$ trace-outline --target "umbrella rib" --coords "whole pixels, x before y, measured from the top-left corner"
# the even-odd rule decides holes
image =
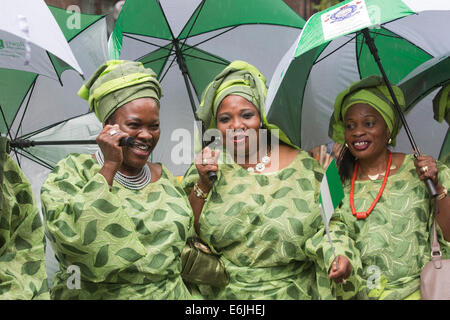
[[[433,55],[426,50],[418,46],[407,39],[401,36],[389,29],[384,26],[382,28],[388,31],[389,32],[390,32],[402,39],[409,43],[415,47],[421,50],[430,56],[433,57]]]
[[[163,75],[160,77],[159,81],[162,82],[164,78],[172,66],[176,59],[176,55],[168,67],[165,71]]]
[[[233,30],[238,27],[240,26],[238,25],[230,27],[224,31],[217,34],[211,37],[189,47],[191,48],[195,48],[200,45],[204,43],[214,39],[228,32]],[[188,48],[189,49],[184,49],[186,50],[190,49]]]
[[[21,101],[19,105],[20,106],[22,105],[27,95],[30,95],[31,97],[30,89],[28,89],[27,92]],[[36,75],[33,81],[30,86],[30,88],[34,88],[35,84],[37,80],[37,76],[39,75]],[[12,123],[14,123],[20,110],[20,107],[15,114],[11,122]]]
[[[166,48],[167,44],[166,45],[166,46],[159,45],[155,43],[150,42],[145,40],[134,37],[129,34],[124,34],[124,38],[125,37],[141,42],[157,47],[160,49],[163,49],[170,50],[172,49]],[[170,44],[170,42],[167,43]]]
[[[147,62],[145,63],[149,63],[157,61],[162,59],[166,59],[175,54],[173,53],[172,52],[172,48],[167,48],[167,45],[165,46],[158,45],[154,43],[137,38],[131,36],[127,34],[125,34],[123,35],[131,39],[141,42],[157,47],[160,49],[162,49],[166,50],[170,52],[168,55],[161,57]],[[150,53],[146,53],[146,54],[136,59],[136,60],[140,60],[149,55],[157,51],[158,49]]]
[[[103,19],[105,19],[105,23],[106,21],[106,15],[98,15],[96,19],[89,24],[83,27],[82,29],[80,28],[78,33],[73,36],[72,38],[68,39],[66,39],[68,43],[69,42],[73,40],[73,39],[77,37],[90,27]],[[51,5],[46,5],[49,7],[54,8],[58,11],[65,11],[64,9]],[[94,15],[89,15],[92,16],[96,16]]]
[[[314,65],[325,59],[329,56],[343,47],[356,38],[357,35],[354,36],[346,42],[325,56],[320,59],[316,61],[315,61],[313,65]]]
[[[21,136],[21,138],[28,138],[32,137],[49,129],[53,127],[55,127],[61,124],[69,121],[86,115],[91,113],[93,112],[87,112],[87,113],[75,116],[72,117],[55,123],[50,124],[45,127],[29,133],[24,135],[25,136]],[[17,136],[16,137],[17,139]]]
[[[173,40],[174,39],[175,39],[172,29],[173,28],[171,28],[165,13],[159,0],[157,2],[160,8],[160,9],[165,21],[166,21],[166,24],[169,30]]]
[[[206,58],[200,57],[185,53],[184,55],[188,57],[189,57],[200,60],[204,61],[218,64],[223,65],[228,65],[229,63],[229,62],[219,57],[216,58],[221,59],[223,60],[221,62]]]
[[[22,154],[15,149],[13,149],[14,155],[15,153],[17,164],[18,162],[19,167],[21,167],[21,163],[19,158],[19,154],[20,155]]]
[[[172,53],[168,54],[168,55],[157,58],[147,61],[144,62],[140,60],[144,58],[149,55],[147,54],[135,60],[140,61],[144,63],[144,65],[150,63],[158,61],[162,59],[169,60],[167,59],[174,55],[175,54]]]
[[[185,47],[186,42],[189,37],[196,22],[198,18],[199,17],[205,3],[205,0],[203,0],[199,6],[198,9],[198,12],[187,34],[185,38],[183,43],[181,45],[180,49],[182,52],[184,45]],[[191,17],[188,21],[189,21],[193,18]],[[197,11],[197,8],[196,10],[193,12]]]
[[[51,60],[50,54],[47,50],[46,53],[48,57],[55,72],[62,87],[63,85],[63,84],[59,74],[58,73],[52,59]]]
[[[7,130],[7,134],[10,138],[12,140],[13,138],[10,131],[10,127],[8,125],[7,120],[2,107],[1,106],[0,104],[0,111],[4,122]]]
[[[359,53],[356,51],[358,51],[357,47],[357,43],[355,44],[355,48],[357,60],[356,63],[358,71],[359,78],[362,79],[360,64],[359,65],[360,58],[362,54],[362,52],[364,45],[364,41],[363,41],[360,47]]]
[[[35,82],[33,82],[33,84],[28,96],[28,98],[26,104],[25,109],[22,114],[22,116],[19,122],[19,126],[16,132],[15,139],[18,136],[21,129],[24,118],[27,110],[29,106],[29,103],[35,87]]]
[[[395,34],[393,35],[384,34],[379,32],[374,31],[370,31],[371,34],[373,35],[377,35],[387,37],[398,39],[402,39],[404,38],[400,36]],[[390,30],[387,31],[391,32]]]
[[[53,170],[54,168],[54,167],[45,161],[35,156],[27,151],[23,149],[18,149],[20,150],[15,151],[17,160],[19,161],[17,154],[19,154],[24,157],[39,164],[40,165],[48,169]]]

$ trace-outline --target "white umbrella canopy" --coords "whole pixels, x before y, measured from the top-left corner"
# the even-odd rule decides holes
[[[161,100],[161,137],[152,155],[154,161],[162,162],[174,175],[183,175],[193,160],[194,156],[194,140],[195,132],[198,127],[195,122],[194,111],[199,104],[202,92],[208,83],[233,60],[244,60],[257,67],[269,80],[278,62],[288,47],[297,36],[305,21],[281,0],[249,0],[245,1],[231,0],[194,0],[179,2],[164,0],[157,1],[127,0],[123,7],[110,40],[110,57],[116,58],[141,61],[145,66],[153,69],[157,74],[162,86],[163,96]]]
[[[0,15],[0,68],[5,68],[25,71],[44,75],[54,79],[59,79],[60,75],[55,65],[60,64],[65,64],[71,67],[81,75],[84,74],[82,70],[71,50],[62,32],[49,9],[43,0],[15,0],[13,1],[2,1]]]
[[[0,69],[0,87],[5,91],[0,97],[0,107],[2,115],[0,122],[0,129],[3,134],[7,133],[9,140],[26,139],[34,141],[63,140],[71,140],[83,136],[73,129],[62,134],[59,130],[58,136],[52,136],[56,131],[53,127],[63,122],[89,112],[89,105],[76,94],[84,81],[77,73],[69,69],[62,73],[59,81],[37,74],[14,70]],[[62,9],[50,7],[69,42],[71,48],[80,64],[87,75],[92,74],[98,66],[108,60],[106,20],[104,16],[80,14],[80,27],[75,29],[68,28],[65,23],[71,14]],[[17,148],[13,150],[44,165],[48,168],[52,168],[63,156],[71,152],[84,152],[93,146],[86,145],[72,146],[61,145],[57,149],[51,146],[39,146],[28,148]],[[83,132],[82,122],[78,131]]]
[[[328,135],[329,122],[336,96],[352,83],[372,74],[380,74],[373,57],[363,43],[362,36],[351,33],[323,42],[318,47],[307,49],[314,44],[309,41],[300,46],[301,37],[305,35],[306,30],[293,44],[278,65],[270,84],[266,106],[269,121],[278,125],[290,138],[295,143],[307,151],[316,146],[329,143],[331,139]],[[440,57],[450,50],[450,41],[446,30],[450,30],[450,2],[439,0],[428,1],[412,0],[404,0],[403,3],[412,9],[401,18],[384,22],[370,30],[378,49],[382,63],[390,81],[396,84],[420,64],[434,57]],[[411,122],[410,128],[419,148],[424,153],[438,157],[440,145],[432,142],[435,137],[445,135],[442,131],[428,135],[429,128],[420,125],[420,116],[417,112],[423,108],[431,108],[431,97],[427,97],[406,115],[407,123]],[[411,153],[411,147],[407,136],[403,128],[397,139],[397,151]],[[377,2],[382,4],[384,0],[365,0],[366,5],[371,13],[384,6],[376,6]],[[404,39],[403,44],[394,44],[399,39]],[[308,64],[302,68],[301,59]],[[347,1],[343,3],[352,5],[354,1]],[[433,128],[441,125],[434,121]],[[304,29],[308,28],[309,20]]]

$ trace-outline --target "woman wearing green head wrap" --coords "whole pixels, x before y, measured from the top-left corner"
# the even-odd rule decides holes
[[[154,71],[144,68],[140,62],[112,60],[102,65],[78,93],[88,100],[92,109],[103,124],[103,129],[96,139],[100,149],[95,155],[83,154],[71,154],[59,162],[42,187],[41,194],[47,233],[60,264],[60,270],[55,274],[51,294],[53,299],[191,299],[190,293],[180,277],[181,264],[180,253],[186,243],[186,239],[193,227],[193,215],[186,196],[176,180],[163,164],[147,162],[158,141],[160,134],[159,105],[161,90]],[[134,143],[121,147],[120,140],[132,136]]]
[[[198,286],[201,294],[210,299],[335,299],[333,292],[336,288],[345,297],[352,297],[357,284],[351,282],[359,263],[352,253],[352,244],[339,220],[333,219],[331,223],[340,231],[331,235],[335,239],[338,264],[333,264],[334,257],[327,243],[321,241],[324,236],[323,224],[317,203],[323,171],[319,163],[302,150],[292,147],[285,135],[265,119],[264,103],[266,95],[265,78],[254,66],[242,61],[234,61],[216,76],[204,92],[197,115],[205,124],[207,128],[215,128],[224,144],[222,152],[212,150],[207,147],[200,153],[185,175],[182,182],[194,210],[196,230],[199,236],[215,252],[219,254],[230,277],[230,283],[224,288],[212,288],[202,285]],[[218,177],[213,186],[208,178],[208,171],[216,171]]]
[[[434,119],[439,122],[443,122],[444,118],[448,125],[450,122],[450,83],[447,84],[446,83],[434,98],[433,103]],[[448,129],[443,145],[441,149],[439,157],[440,161],[450,167],[450,130]]]
[[[364,273],[362,282],[367,284],[358,294],[358,298],[385,299],[420,299],[420,273],[425,264],[430,260],[431,244],[430,238],[434,203],[430,198],[423,180],[428,177],[433,180],[439,194],[437,198],[439,213],[436,217],[439,237],[443,254],[449,249],[447,242],[450,238],[450,199],[446,194],[450,184],[450,169],[428,156],[420,156],[416,161],[411,154],[394,153],[388,148],[395,143],[395,139],[400,129],[401,123],[393,104],[392,99],[382,78],[377,76],[371,76],[355,83],[338,95],[335,102],[330,132],[334,141],[344,145],[338,162],[341,179],[344,185],[345,195],[342,206],[336,212],[345,223],[360,252]],[[404,108],[404,97],[400,88],[393,86],[399,104]]]

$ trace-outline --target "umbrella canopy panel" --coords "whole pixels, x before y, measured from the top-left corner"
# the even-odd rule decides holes
[[[210,81],[233,60],[244,60],[254,65],[269,79],[283,53],[297,36],[305,21],[282,1],[264,0],[242,2],[233,0],[217,1],[188,1],[175,5],[170,1],[153,1],[129,0],[125,4],[120,14],[110,41],[110,57],[140,61],[157,73],[163,89],[163,97],[161,101],[161,134],[160,141],[153,153],[153,160],[162,162],[176,175],[183,175],[194,158],[194,138],[196,127],[194,112],[200,101],[202,92]]]
[[[405,95],[405,102],[408,110],[414,107],[414,105],[437,88],[440,87],[450,81],[450,55],[448,55],[431,59],[419,66],[399,82],[399,86],[401,87]]]
[[[35,74],[16,70],[0,69],[0,86],[3,92],[0,96],[0,106],[4,116],[0,124],[0,131],[5,134],[9,128],[10,138],[31,137],[34,132],[39,132],[60,122],[88,112],[88,104],[78,96],[77,92],[83,83],[83,79],[76,73],[70,70],[61,74],[61,84],[53,79]],[[90,74],[108,58],[106,30],[106,22],[104,16],[80,15],[80,28],[75,30],[67,27],[66,22],[69,15],[65,10],[51,7],[51,10],[68,40],[73,51],[86,73]],[[67,136],[67,140],[72,139]]]
[[[406,109],[417,122],[422,126],[428,128],[428,136],[432,136],[432,141],[443,141],[439,154],[439,159],[444,159],[450,151],[450,131],[446,122],[440,124],[434,120],[434,112],[431,112],[432,99],[440,88],[450,83],[450,57],[447,53],[447,55],[429,60],[418,67],[400,81],[399,85],[405,94]],[[430,144],[425,141],[424,145]]]
[[[0,68],[6,68],[26,71],[48,76],[57,80],[60,75],[60,65],[64,68],[71,67],[81,74],[83,73],[56,21],[49,10],[44,1],[40,0],[29,1],[25,0],[18,0],[14,1],[3,1],[0,13]]]

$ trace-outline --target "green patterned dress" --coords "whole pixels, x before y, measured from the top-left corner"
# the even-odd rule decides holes
[[[450,153],[446,154],[445,157],[444,155],[440,161],[445,164],[445,165],[450,166]]]
[[[44,229],[29,181],[18,166],[4,150],[0,150],[0,163],[1,167],[0,178],[0,247],[0,300],[13,299],[49,299],[46,269],[45,264],[45,242]]]
[[[322,166],[304,151],[300,151],[293,162],[288,166],[276,172],[263,174],[249,172],[228,158],[226,162],[219,165],[218,178],[203,207],[199,222],[199,237],[220,255],[230,276],[230,283],[223,289],[201,286],[199,290],[203,296],[209,299],[334,299],[335,286],[339,286],[343,297],[348,298],[355,294],[358,284],[349,280],[345,286],[332,284],[328,277],[328,271],[334,258],[331,249],[324,240],[323,222],[316,204],[323,175]],[[331,224],[339,231],[333,233],[337,253],[349,257],[354,267],[355,272],[358,268],[358,258],[355,254],[353,243],[346,235],[346,231],[338,220],[332,220]],[[198,172],[194,164],[185,175],[182,184],[188,195],[198,178]]]
[[[180,254],[193,227],[193,216],[187,197],[177,181],[163,165],[161,179],[137,191],[126,189],[115,181],[111,191],[103,175],[97,173],[101,168],[97,161],[87,154],[72,154],[61,160],[51,173],[41,189],[41,196],[47,233],[60,265],[59,271],[55,273],[51,294],[53,299],[192,299],[180,276],[181,268]],[[78,289],[73,279],[74,273],[67,272],[68,268],[74,265],[78,267],[82,278]]]
[[[429,197],[425,184],[418,179],[414,164],[414,159],[412,155],[406,155],[404,162],[396,173],[390,176],[382,196],[372,212],[365,220],[358,220],[352,215],[349,202],[350,182],[345,187],[345,196],[342,207],[336,211],[347,226],[350,236],[355,239],[356,245],[360,252],[363,266],[362,290],[358,294],[359,299],[390,299],[421,298],[418,290],[420,286],[420,272],[423,267],[430,259],[431,227],[433,220],[432,202]],[[366,211],[374,200],[382,183],[382,179],[374,181],[355,181],[355,205],[356,211]],[[438,162],[439,178],[444,187],[450,189],[450,169]],[[449,252],[449,243],[443,240],[442,233],[438,227],[443,256],[447,256]]]

